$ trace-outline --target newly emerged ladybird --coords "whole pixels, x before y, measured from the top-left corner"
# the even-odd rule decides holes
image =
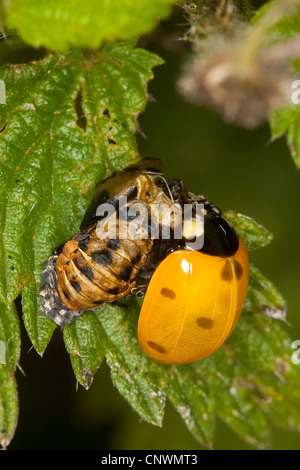
[[[94,197],[83,219],[79,232],[73,238],[54,250],[53,254],[45,264],[43,275],[44,285],[41,291],[41,308],[45,315],[63,327],[87,310],[93,310],[105,303],[112,303],[132,295],[145,296],[138,323],[138,335],[141,348],[151,359],[168,364],[181,364],[193,362],[207,356],[220,347],[233,330],[240,316],[247,292],[248,276],[248,255],[243,240],[238,237],[232,225],[223,215],[221,211],[203,196],[197,196],[189,192],[182,181],[163,178],[161,164],[158,159],[146,159],[115,173],[97,185]],[[203,224],[199,222],[198,206],[202,206]],[[199,248],[195,246],[194,239],[200,237],[203,242]],[[167,238],[163,236],[166,226],[169,230]],[[189,217],[184,212],[188,205],[190,209]],[[176,236],[178,227],[182,230],[180,237]]]
[[[149,357],[157,361],[168,364],[184,364],[197,361],[211,354],[219,348],[232,332],[240,316],[247,292],[248,278],[248,253],[243,240],[239,238],[237,251],[229,257],[213,256],[197,251],[182,250],[176,251],[165,258],[153,274],[144,299],[138,323],[138,335],[140,346]]]

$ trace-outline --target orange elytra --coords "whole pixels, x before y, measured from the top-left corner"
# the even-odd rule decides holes
[[[213,256],[196,251],[181,250],[173,252],[164,259],[153,274],[142,307],[138,324],[138,335],[141,348],[152,359],[165,364],[184,364],[197,361],[210,355],[222,345],[232,332],[236,325],[241,314],[247,291],[249,267],[247,249],[242,239],[239,237],[239,248],[232,256],[228,257]]]

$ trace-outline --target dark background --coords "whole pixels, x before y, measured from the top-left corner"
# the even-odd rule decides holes
[[[162,24],[154,35],[143,39],[143,45],[163,57],[166,64],[155,69],[155,78],[149,85],[149,92],[156,97],[156,103],[149,103],[139,121],[146,138],[138,135],[138,143],[142,156],[161,158],[166,176],[182,179],[193,193],[204,195],[223,210],[233,209],[254,218],[275,234],[271,245],[250,254],[250,261],[257,265],[275,284],[288,301],[288,319],[292,326],[289,330],[292,340],[300,339],[299,291],[300,281],[299,263],[300,253],[299,246],[300,234],[299,211],[300,194],[299,173],[294,166],[284,139],[272,142],[267,124],[251,132],[226,123],[212,111],[186,102],[177,92],[176,83],[189,52],[183,44],[167,35],[180,35],[184,30],[181,18],[175,13],[171,20]],[[63,342],[61,333],[58,328],[43,357],[39,357],[32,347],[25,330],[22,335],[22,351],[20,363],[25,375],[19,370],[17,374],[20,406],[19,424],[10,449],[169,449],[199,449],[204,448],[195,441],[172,406],[167,404],[163,428],[157,428],[142,421],[112,385],[107,365],[103,363],[89,392],[77,385]],[[251,447],[246,444],[217,418],[216,427],[215,449],[247,449]],[[295,433],[274,428],[272,448],[277,449],[300,449],[300,437]],[[159,48],[158,43],[165,45]]]

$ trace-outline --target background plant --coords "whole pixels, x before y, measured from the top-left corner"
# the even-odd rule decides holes
[[[145,130],[137,120],[150,97],[146,89],[147,83],[153,76],[153,67],[163,64],[161,57],[146,50],[170,43],[170,34],[158,29],[154,36],[143,37],[144,48],[136,46],[136,38],[152,31],[159,19],[171,14],[171,1],[163,0],[132,2],[70,1],[62,3],[13,0],[1,2],[3,37],[1,43],[1,78],[6,85],[6,105],[0,105],[1,132],[0,147],[0,249],[2,264],[0,275],[0,337],[7,345],[6,365],[0,365],[0,417],[3,447],[10,442],[14,434],[18,418],[18,399],[14,374],[20,359],[20,323],[24,322],[26,332],[23,344],[29,339],[36,351],[43,356],[56,326],[40,313],[38,292],[43,264],[55,246],[65,241],[77,231],[83,214],[92,196],[95,184],[113,170],[121,168],[138,159],[141,152],[154,156],[158,146],[150,140],[137,145],[136,134]],[[88,312],[62,331],[64,341],[77,381],[87,389],[91,387],[96,372],[105,357],[114,384],[140,417],[151,424],[162,425],[166,400],[172,403],[196,439],[208,447],[213,447],[215,415],[219,417],[251,445],[261,448],[271,445],[270,426],[274,424],[298,431],[300,422],[299,397],[300,368],[291,362],[291,340],[285,320],[286,302],[273,284],[253,265],[245,310],[236,330],[224,347],[207,359],[188,366],[170,367],[155,364],[140,352],[136,336],[136,326],[140,307],[136,301],[131,302],[127,311],[110,306],[101,307],[96,313]],[[177,15],[184,14],[188,23],[178,34],[187,34],[192,54],[179,81],[179,90],[183,91],[182,80],[197,77],[197,73],[211,70],[220,54],[224,61],[237,64],[237,56],[228,55],[227,44],[235,45],[243,28],[243,42],[251,57],[251,84],[255,84],[256,94],[248,94],[248,75],[241,76],[237,93],[236,82],[226,82],[226,98],[217,105],[209,99],[223,87],[223,81],[212,90],[210,81],[205,93],[193,100],[213,107],[227,119],[228,103],[241,103],[231,121],[240,126],[253,128],[270,119],[272,135],[277,137],[288,131],[288,140],[294,160],[298,164],[298,108],[286,102],[286,85],[297,69],[297,54],[287,53],[286,40],[298,41],[298,2],[271,2],[257,12],[244,2],[197,1],[177,7]],[[251,219],[231,210],[228,215],[244,238],[250,251],[266,245],[273,239],[271,233]],[[184,124],[187,116],[181,115],[181,139],[192,164],[184,171],[196,173],[193,167],[204,169],[208,160],[188,148]],[[268,114],[254,114],[250,124],[242,118],[258,95],[264,100]],[[168,132],[168,119],[172,123],[172,114],[166,106],[162,119],[164,139]],[[262,78],[267,63],[272,65],[270,83],[265,88]],[[276,95],[282,104],[274,109],[271,84],[276,84]],[[193,120],[194,107],[186,108],[196,129],[203,124]],[[232,132],[226,124],[220,123],[217,129]],[[107,400],[96,387],[98,402]],[[172,148],[174,137],[169,131],[168,145]],[[171,42],[175,50],[183,43],[178,40]],[[290,232],[283,230],[282,238],[289,239]],[[207,194],[200,185],[193,191]],[[230,155],[222,155],[222,160],[230,161]],[[197,175],[191,184],[199,185]],[[233,197],[229,207],[236,207]],[[213,184],[206,180],[207,190]],[[241,176],[242,164],[236,173]]]

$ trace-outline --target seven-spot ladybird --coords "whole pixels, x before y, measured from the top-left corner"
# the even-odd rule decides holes
[[[235,254],[228,257],[212,256],[196,251],[181,250],[176,251],[165,258],[154,273],[152,277],[144,299],[138,323],[138,335],[140,346],[149,357],[157,361],[168,364],[184,364],[197,361],[211,354],[221,346],[233,330],[240,316],[246,296],[248,281],[248,254],[243,240],[239,237],[239,247]]]
[[[45,264],[43,275],[44,285],[41,290],[41,308],[45,315],[61,326],[68,324],[86,310],[93,310],[105,303],[111,303],[131,295],[145,296],[138,324],[138,338],[143,351],[154,360],[169,364],[182,364],[196,361],[214,352],[226,339],[232,331],[241,313],[247,290],[248,278],[248,255],[243,240],[238,237],[232,225],[222,214],[221,210],[201,196],[196,196],[188,191],[182,181],[167,179],[162,176],[160,160],[155,159],[146,159],[115,173],[97,185],[94,197],[84,217],[78,234],[64,244],[56,248],[53,254]],[[203,204],[204,224],[204,244],[199,250],[193,246],[193,234],[198,232],[196,209],[199,204]],[[187,204],[193,208],[188,220],[181,218]],[[170,238],[161,237],[165,224],[170,227]],[[142,218],[139,210],[131,212],[141,202],[146,212]],[[161,217],[161,206],[170,210],[166,221]],[[156,236],[151,231],[154,218],[158,222]],[[182,229],[181,239],[174,235],[179,225]],[[113,209],[109,215],[106,211],[108,206]]]

